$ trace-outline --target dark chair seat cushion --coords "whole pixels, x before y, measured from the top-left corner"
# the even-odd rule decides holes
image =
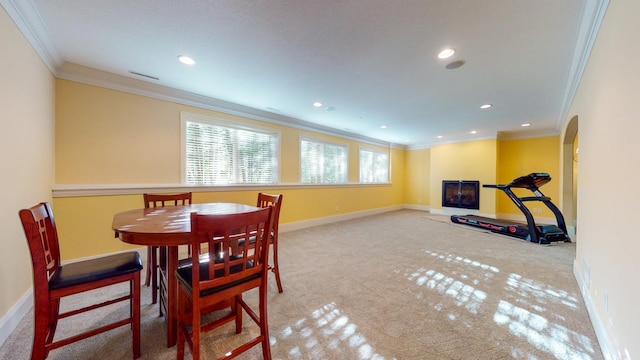
[[[257,237],[253,236],[249,238],[249,244],[255,244],[256,240],[256,238]],[[245,239],[240,239],[238,242],[238,246],[242,247],[243,246],[244,246]]]
[[[256,240],[256,238],[257,237],[253,236],[249,238],[249,243],[251,244],[255,244]],[[244,239],[242,239],[238,240],[238,246],[243,246],[245,241]],[[270,235],[270,240],[273,240],[274,237],[274,233],[272,231]]]
[[[175,273],[178,281],[191,291],[193,286],[192,279],[192,265],[186,265],[178,268]],[[220,286],[203,290],[199,293],[201,297],[209,295],[226,289],[247,281],[249,281],[260,277],[260,272],[246,278],[241,279],[237,281]],[[208,279],[208,265],[209,257],[200,256],[200,277],[203,281]],[[241,264],[230,267],[231,273],[235,273],[242,270]],[[215,277],[221,277],[225,274],[221,268],[215,272]],[[231,255],[229,259],[233,260],[239,257]],[[251,268],[253,263],[248,261],[247,267]],[[219,262],[223,260],[217,259],[216,262]]]
[[[190,258],[182,258],[184,259],[179,259],[178,264],[178,268],[188,267],[192,265],[192,259]],[[205,263],[209,261],[209,254],[207,253],[205,254],[200,254],[199,257],[199,262],[201,263]]]
[[[140,255],[136,252],[128,252],[67,264],[59,267],[54,273],[49,281],[49,286],[50,290],[60,289],[81,284],[107,279],[115,276],[137,272],[143,270],[142,261]]]

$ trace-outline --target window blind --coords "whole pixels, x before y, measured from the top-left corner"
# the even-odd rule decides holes
[[[202,185],[243,184],[260,184],[275,183],[277,179],[277,149],[278,137],[277,133],[248,128],[244,128],[187,120],[185,124],[185,168],[186,176],[185,180],[187,184]]]
[[[347,165],[348,149],[347,145],[328,142],[316,139],[305,137],[301,137],[300,142],[300,183],[347,183]]]
[[[384,183],[389,182],[389,157],[387,152],[366,148],[360,148],[359,153],[359,181],[362,183]]]

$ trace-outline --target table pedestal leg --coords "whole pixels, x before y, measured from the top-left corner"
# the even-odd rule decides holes
[[[166,270],[161,277],[162,281],[165,281],[165,285],[167,290],[166,300],[166,312],[165,316],[167,328],[167,347],[171,347],[175,345],[177,340],[177,285],[177,280],[175,277],[175,272],[178,266],[178,246],[167,246],[167,263]],[[160,302],[162,303],[162,298]]]

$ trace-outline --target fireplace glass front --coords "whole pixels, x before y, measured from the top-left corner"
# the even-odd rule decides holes
[[[479,210],[479,181],[448,180],[444,180],[442,187],[442,207],[449,207],[471,209]]]

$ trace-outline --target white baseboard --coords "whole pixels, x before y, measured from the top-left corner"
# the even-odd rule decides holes
[[[392,206],[356,212],[347,213],[336,215],[318,218],[296,222],[283,224],[279,226],[279,231],[284,232],[293,231],[315,226],[328,224],[342,221],[349,220],[382,213],[398,210],[405,208],[402,204],[397,206]]]
[[[33,305],[33,290],[31,286],[27,291],[9,311],[7,314],[0,319],[0,346],[2,346],[21,321],[30,311]]]
[[[588,313],[604,358],[607,360],[624,360],[615,349],[611,340],[606,331],[602,320],[595,309],[592,299],[587,286],[578,266],[577,259],[573,262],[573,272],[576,279],[586,306],[587,311]]]
[[[417,210],[421,211],[430,212],[431,210],[429,206],[421,205],[404,205],[403,208],[406,209],[413,210]]]

